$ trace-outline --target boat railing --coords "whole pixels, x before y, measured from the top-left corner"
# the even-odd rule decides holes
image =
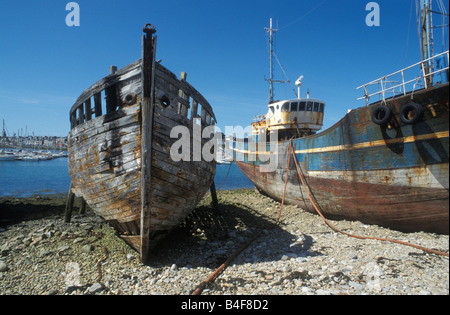
[[[255,122],[264,120],[266,119],[266,115],[257,115],[253,117],[253,121]]]
[[[112,73],[94,84],[82,93],[70,110],[70,115],[71,129],[95,118],[116,112],[120,108],[135,102],[137,97],[134,93],[127,94],[122,98],[119,84],[127,80],[140,83],[139,79],[133,81],[133,78],[140,78],[141,74],[141,59],[119,70]],[[187,118],[189,109],[191,121],[196,118],[201,119],[202,125],[205,126],[215,125],[217,121],[211,106],[201,94],[191,85],[186,81],[185,77],[178,80],[175,75],[160,64],[156,64],[156,75],[173,87],[171,88],[179,93],[172,97],[178,101],[178,114]],[[166,94],[158,100],[165,106],[169,106],[170,101]],[[141,89],[137,88],[138,92]]]
[[[420,88],[428,88],[434,85],[448,82],[449,58],[449,51],[441,53],[400,70],[360,86],[355,89],[364,89],[364,95],[357,100],[366,99],[366,105],[368,105],[371,97],[378,96],[381,101],[385,102],[386,98],[396,96],[401,94],[406,95],[409,91],[413,92]],[[433,68],[429,66],[434,65]],[[434,70],[429,71],[430,68]],[[412,75],[414,77],[410,79]]]
[[[89,88],[82,93],[70,110],[70,117],[71,129],[95,118],[114,112],[124,103],[134,101],[135,96],[131,94],[127,95],[123,101],[118,96],[119,92],[117,83],[133,76],[136,77],[140,77],[140,73],[141,61],[139,60],[117,71],[114,69],[111,74],[95,83]],[[105,99],[105,103],[101,101]]]
[[[179,81],[174,74],[164,67],[157,63],[157,71],[156,76],[165,81],[168,85],[172,86],[171,90],[179,91],[177,95],[173,95],[173,97],[177,102],[177,113],[182,116],[191,120],[198,119],[200,120],[202,126],[210,126],[218,123],[213,111],[212,107],[209,103],[191,84],[186,81],[187,73],[182,72]]]

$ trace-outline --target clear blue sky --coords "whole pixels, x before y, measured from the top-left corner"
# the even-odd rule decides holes
[[[149,22],[157,27],[158,43],[157,58],[174,73],[187,72],[189,81],[208,99],[215,111],[219,126],[224,132],[224,126],[249,125],[255,115],[267,113],[268,85],[263,76],[269,75],[266,27],[271,17],[279,30],[276,34],[276,52],[290,80],[295,81],[300,74],[304,75],[302,92],[309,88],[312,97],[326,101],[324,128],[328,128],[345,115],[348,109],[363,106],[364,102],[355,100],[360,94],[354,89],[360,85],[420,60],[420,55],[414,5],[410,20],[411,0],[377,0],[380,7],[380,26],[368,27],[365,22],[367,0],[318,0],[314,1],[298,0],[255,1],[243,0],[154,0],[150,1],[122,0],[79,0],[80,12],[80,27],[68,27],[65,22],[67,1],[22,0],[24,1],[0,1],[0,119],[4,119],[10,135],[21,129],[29,134],[66,136],[69,130],[68,110],[85,88],[108,74],[110,65],[124,66],[140,58],[142,26]],[[275,99],[294,98],[291,85],[275,85]],[[276,79],[285,79],[279,67],[275,66]]]

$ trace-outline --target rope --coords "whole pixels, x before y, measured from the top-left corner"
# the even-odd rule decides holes
[[[290,164],[290,160],[291,156],[289,152],[288,157],[288,161],[286,171],[285,185],[284,186],[283,196],[279,212],[276,222],[278,224],[281,216],[282,210],[284,204],[285,196],[287,185],[288,179],[288,175]]]
[[[447,253],[431,249],[410,243],[397,240],[374,237],[360,236],[348,233],[341,230],[332,225],[324,216],[314,201],[309,191],[306,187],[307,186],[302,172],[297,160],[292,144],[292,138],[289,145],[288,159],[285,182],[282,201],[276,222],[278,225],[285,199],[285,195],[287,186],[291,155],[292,154],[296,166],[297,172],[304,188],[314,208],[328,226],[337,232],[341,233],[348,236],[360,239],[366,239],[383,241],[396,243],[408,246],[428,252],[443,256],[449,257],[449,253]],[[193,295],[201,295],[201,294],[206,286],[214,281],[229,265],[233,260],[253,242],[261,235],[262,231],[260,231],[251,239],[235,252],[218,268],[211,275],[206,281],[202,282],[192,294]]]
[[[329,222],[324,216],[319,209],[314,201],[308,189],[307,191],[305,180],[302,172],[297,160],[292,144],[292,140],[290,140],[289,151],[289,157],[291,154],[293,155],[298,175],[307,194],[313,206],[316,211],[322,218],[327,225],[335,231],[348,236],[360,239],[378,240],[380,241],[396,243],[403,245],[409,246],[420,250],[432,253],[443,256],[449,257],[449,253],[447,253],[424,247],[410,243],[392,239],[388,239],[375,237],[361,236],[348,233],[338,229]],[[283,197],[284,200],[284,194]],[[281,208],[280,211],[281,214]]]
[[[232,165],[234,161],[232,161],[231,160],[230,165],[228,169],[227,173],[221,185],[215,190],[220,190],[220,189],[224,184],[227,178]]]
[[[218,268],[216,270],[206,281],[202,282],[192,294],[193,295],[200,295],[206,286],[208,284],[213,282],[228,266],[239,254],[243,251],[254,241],[261,235],[262,231],[259,231],[253,238],[248,241],[239,249],[231,256]]]

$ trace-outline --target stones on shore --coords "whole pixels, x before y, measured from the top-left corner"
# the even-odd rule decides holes
[[[92,245],[88,244],[81,247],[81,252],[84,253],[89,253],[93,251],[94,249],[94,247]]]
[[[0,262],[0,272],[4,272],[9,270],[7,269],[9,269],[7,264],[5,262],[1,261]]]
[[[314,295],[359,294],[424,294],[437,295],[449,293],[449,262],[447,258],[430,254],[405,246],[374,241],[354,239],[331,231],[318,217],[291,206],[284,206],[280,225],[275,224],[273,219],[278,214],[279,204],[268,198],[247,190],[218,192],[220,212],[215,212],[208,207],[209,199],[199,206],[199,214],[167,237],[152,254],[148,265],[142,265],[137,254],[100,218],[89,212],[84,216],[75,216],[70,224],[64,224],[62,214],[18,223],[0,232],[0,294],[90,295],[95,294],[121,295],[136,294],[190,294],[233,254],[261,231],[260,235],[241,253],[215,281],[205,287],[203,294],[291,294]],[[364,233],[373,236],[405,240],[448,252],[449,237],[430,233],[413,233],[407,234],[357,222],[339,221],[335,224],[353,234]]]
[[[104,288],[102,284],[98,282],[97,282],[93,284],[86,289],[86,291],[88,294],[92,294],[96,293],[100,291]]]

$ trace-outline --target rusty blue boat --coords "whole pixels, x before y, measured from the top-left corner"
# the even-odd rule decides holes
[[[349,111],[340,121],[328,129],[321,132],[326,103],[320,99],[300,98],[301,77],[296,83],[299,88],[296,99],[273,102],[272,97],[268,105],[268,112],[252,124],[251,135],[245,139],[235,139],[233,146],[234,159],[241,170],[254,184],[258,191],[280,201],[298,206],[305,210],[315,213],[314,202],[326,218],[353,220],[408,232],[421,231],[449,234],[449,67],[449,50],[439,54],[430,55],[430,43],[425,35],[422,39],[423,59],[417,63],[359,87],[366,102],[365,106]],[[422,23],[429,23],[428,1],[422,0]],[[420,75],[408,79],[406,73],[420,73]],[[295,155],[290,157],[291,146]],[[300,167],[296,168],[294,157]],[[272,26],[268,30],[272,36]],[[302,185],[301,176],[306,181]]]

